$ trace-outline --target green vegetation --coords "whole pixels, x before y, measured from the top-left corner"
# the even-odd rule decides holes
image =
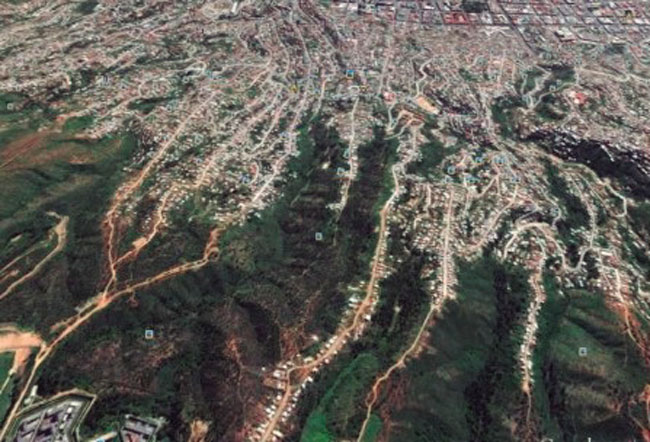
[[[298,136],[299,156],[291,161],[288,168],[293,178],[285,187],[282,199],[263,213],[261,217],[252,219],[245,225],[227,232],[222,240],[224,278],[234,296],[242,300],[249,299],[257,291],[266,291],[280,297],[277,301],[290,303],[290,309],[302,309],[301,303],[312,293],[318,292],[319,281],[328,281],[320,286],[330,296],[335,310],[331,315],[325,312],[322,318],[322,325],[329,329],[335,327],[338,308],[342,307],[343,295],[337,286],[337,282],[326,276],[328,272],[335,272],[343,278],[345,270],[340,267],[340,250],[333,247],[335,214],[325,207],[336,199],[340,183],[331,167],[323,170],[322,164],[328,162],[335,168],[344,148],[336,132],[325,127],[324,122],[318,118],[310,128],[303,127]],[[281,289],[285,282],[295,280],[299,293],[288,293]],[[324,240],[320,242],[315,240],[315,232],[322,232]],[[308,270],[305,278],[296,280],[295,275]]]
[[[481,13],[489,9],[487,3],[479,0],[463,0],[461,4],[462,9],[466,12],[473,13]]]
[[[509,440],[511,436],[510,429],[504,426],[502,416],[512,414],[514,405],[523,403],[520,391],[520,381],[516,357],[523,332],[521,323],[525,316],[525,311],[530,291],[526,272],[517,268],[509,268],[488,260],[480,263],[479,271],[491,276],[492,287],[484,287],[493,293],[496,304],[497,315],[493,330],[494,339],[485,363],[473,382],[463,391],[469,407],[467,419],[472,440],[500,441]],[[473,282],[468,284],[468,290],[482,288]],[[461,281],[460,291],[464,290]]]
[[[543,75],[543,71],[537,68],[533,68],[525,72],[525,80],[522,78],[518,79],[515,85],[516,90],[521,91],[522,94],[527,94],[535,89],[537,79]]]
[[[288,167],[292,179],[285,187],[282,199],[256,219],[252,219],[245,226],[228,231],[223,238],[223,254],[224,277],[236,297],[247,300],[254,292],[265,291],[275,294],[288,303],[294,303],[311,293],[327,293],[327,301],[330,307],[322,310],[316,319],[317,327],[332,332],[336,327],[345,296],[344,287],[367,272],[368,259],[373,250],[376,206],[383,197],[382,190],[393,143],[384,142],[383,133],[378,131],[374,142],[359,148],[361,178],[351,184],[348,204],[337,220],[335,213],[326,208],[328,204],[337,201],[340,178],[335,171],[344,165],[343,156],[345,148],[335,131],[326,127],[322,119],[316,119],[309,128],[303,127],[298,134],[299,157],[291,161]],[[300,287],[298,293],[288,293],[280,288],[284,281],[292,281]],[[315,241],[316,232],[323,233],[323,242]],[[305,273],[306,278],[296,279],[294,275]],[[321,167],[324,163],[331,164],[326,170]],[[291,308],[301,308],[299,304],[290,304]]]
[[[228,397],[225,410],[219,410],[222,417],[229,420],[237,412],[236,392],[227,385],[227,379],[235,375],[225,355],[226,333],[219,327],[215,308],[220,298],[213,294],[222,292],[213,269],[208,269],[200,278],[193,273],[172,280],[166,286],[138,294],[138,309],[118,302],[107,311],[102,312],[90,323],[69,338],[47,363],[39,382],[43,394],[52,394],[66,388],[81,387],[93,392],[101,392],[100,400],[95,403],[82,427],[83,438],[116,425],[123,414],[130,413],[151,416],[166,416],[170,421],[161,436],[176,440],[184,439],[179,433],[187,428],[182,416],[209,416],[212,405]],[[232,320],[241,321],[247,313],[239,308],[220,312]],[[144,340],[144,329],[155,329],[155,339],[151,341]],[[221,397],[216,389],[224,380],[226,384]],[[255,345],[254,352],[263,350]],[[217,431],[224,431],[217,424]]]
[[[15,126],[0,132],[0,150],[11,142],[28,133],[28,129],[21,127],[15,127]]]
[[[545,95],[535,109],[538,115],[542,120],[549,121],[558,121],[564,119],[566,116],[566,112],[568,109],[554,94],[548,94],[550,95]]]
[[[400,378],[408,380],[406,390],[400,394],[405,403],[391,415],[391,440],[453,442],[464,440],[499,441],[512,440],[510,429],[505,427],[504,421],[517,413],[522,401],[518,379],[518,369],[515,358],[521,336],[520,324],[528,297],[527,275],[522,270],[504,266],[488,256],[473,262],[458,262],[458,299],[447,303],[431,331],[431,337],[427,344],[429,350],[410,362],[405,371],[399,374]]]
[[[627,260],[633,260],[645,273],[647,277],[650,277],[650,256],[648,253],[647,248],[639,247],[635,242],[632,236],[625,228],[621,227],[620,226],[619,231],[623,240],[623,258]]]
[[[323,412],[317,411],[313,411],[307,422],[301,437],[301,442],[333,442],[334,438],[327,429],[327,419]]]
[[[551,75],[546,81],[540,94],[544,93],[550,90],[556,90],[565,85],[575,82],[575,71],[573,67],[569,65],[557,64],[552,65],[541,66],[550,71]]]
[[[0,322],[17,322],[26,328],[35,329],[46,336],[50,333],[49,326],[74,313],[74,307],[96,293],[102,267],[103,246],[100,225],[107,204],[121,178],[121,168],[132,156],[137,144],[134,135],[124,134],[93,142],[76,142],[60,139],[44,139],[45,147],[31,154],[27,165],[18,164],[15,169],[0,172],[0,246],[3,259],[11,259],[47,237],[47,232],[54,224],[56,220],[43,214],[51,210],[70,219],[68,238],[68,248],[48,265],[48,272],[22,286],[14,295],[0,302]],[[66,162],[73,155],[84,156],[88,162],[81,164]],[[41,152],[48,157],[47,161],[39,160]]]
[[[568,299],[560,294],[559,288],[552,273],[545,271],[542,280],[543,289],[547,298],[538,316],[538,324],[537,341],[533,356],[532,376],[534,383],[533,395],[535,407],[541,422],[541,430],[545,436],[560,439],[560,429],[556,421],[551,415],[549,398],[544,387],[544,359],[550,350],[551,344],[557,333],[562,319],[562,315],[566,309]]]
[[[331,434],[347,434],[351,419],[358,413],[359,398],[363,397],[379,368],[377,359],[369,353],[362,353],[354,359],[352,363],[343,370],[332,386],[326,393],[316,409],[310,415],[301,438],[301,442],[324,441],[330,441],[339,440]],[[360,423],[354,422],[356,427]],[[377,424],[375,423],[375,433]]]
[[[33,101],[28,96],[17,93],[4,93],[0,92],[0,132],[33,131],[39,128],[45,122],[50,120],[55,117],[55,112],[46,106]],[[0,135],[0,148],[6,141]]]
[[[590,437],[594,440],[634,440],[637,436],[637,428],[632,419],[642,419],[644,407],[632,400],[650,381],[650,374],[635,345],[626,334],[621,332],[621,319],[609,309],[601,293],[592,293],[582,290],[572,290],[563,296],[551,275],[545,273],[543,282],[548,297],[540,313],[540,327],[533,365],[535,380],[534,403],[541,419],[544,435],[562,440],[578,440]],[[630,404],[618,412],[612,410],[617,402]],[[580,347],[586,348],[586,355],[578,356]]]
[[[636,206],[632,206],[628,208],[628,215],[630,219],[631,224],[640,236],[646,240],[650,239],[650,202],[642,202]]]
[[[514,117],[517,109],[524,107],[524,104],[520,97],[516,96],[502,96],[497,98],[491,107],[492,120],[499,125],[501,135],[505,138],[509,138],[515,135],[515,121]]]
[[[412,331],[420,325],[428,309],[430,298],[421,275],[424,265],[431,261],[433,257],[414,251],[398,250],[394,253],[404,257],[404,261],[381,284],[381,297],[378,309],[374,316],[372,326],[360,341],[378,357],[384,367],[394,361],[396,354],[407,347]],[[395,235],[399,236],[399,231],[392,231],[391,236]],[[391,253],[397,248],[393,246]],[[395,309],[399,307],[399,314]]]
[[[477,81],[477,77],[465,68],[460,68],[459,71],[460,76],[462,77],[464,81],[469,82],[475,82]],[[465,3],[468,0],[464,0]]]
[[[258,96],[260,92],[259,90],[260,89],[255,86],[251,87],[246,90],[246,94],[249,99],[252,99]]]
[[[13,385],[13,381],[8,379],[10,370],[13,364],[14,354],[10,352],[5,353],[0,353],[0,423],[2,422],[11,404]]]
[[[565,179],[561,176],[558,168],[551,163],[547,163],[546,168],[546,174],[549,182],[551,194],[559,201],[563,208],[563,218],[557,224],[561,239],[567,246],[575,248],[578,244],[578,239],[571,230],[582,228],[586,228],[589,226],[590,218],[589,214],[579,197],[572,193]]]
[[[215,48],[216,48],[229,54],[233,52],[233,43],[231,39],[229,38],[219,38],[211,42]]]
[[[427,177],[437,177],[440,173],[440,167],[443,161],[450,153],[451,149],[448,148],[439,140],[425,131],[428,141],[420,147],[420,156],[418,160],[411,162],[407,165],[407,173]]]
[[[345,145],[322,117],[316,117],[313,122],[300,128],[297,141],[300,154],[289,162],[290,178],[283,188],[282,196],[277,202],[243,224],[226,231],[220,239],[220,259],[197,272],[191,272],[137,293],[137,309],[124,302],[115,303],[63,343],[44,369],[39,383],[45,395],[79,384],[94,392],[102,391],[83,428],[83,435],[93,434],[117,421],[121,413],[167,416],[170,422],[161,436],[174,440],[187,440],[188,419],[199,417],[213,422],[209,430],[215,437],[230,441],[229,425],[242,415],[244,403],[258,392],[251,390],[238,390],[240,376],[247,382],[260,382],[248,372],[241,372],[226,344],[231,336],[237,336],[238,348],[244,359],[259,365],[273,364],[280,356],[280,330],[296,324],[296,318],[305,318],[306,334],[332,332],[338,323],[349,285],[367,277],[368,261],[376,243],[373,219],[381,202],[395,147],[378,128],[374,140],[359,149],[360,164],[358,178],[351,184],[348,207],[340,215],[326,207],[338,200],[341,178],[335,171],[345,165]],[[351,401],[360,400],[361,390],[375,374],[370,361],[374,356],[369,354],[351,366],[356,357],[338,359],[331,364],[345,363],[341,367],[358,380],[357,384],[344,379],[336,383],[339,372],[324,386],[336,389],[323,404],[327,431],[346,431],[359,427],[358,408],[347,408]],[[207,238],[207,226],[192,219],[178,236],[171,232],[154,246],[156,254],[143,253],[128,269],[129,274],[143,275],[187,257],[187,242],[203,243]],[[144,328],[155,328],[157,339],[150,341],[143,340]],[[188,219],[201,209],[200,204],[189,204],[184,211]],[[318,434],[318,415],[311,421]],[[105,363],[108,354],[122,356]],[[315,232],[323,233],[323,241],[315,240]]]
[[[19,94],[13,93],[0,93],[0,114],[10,114],[14,112],[13,106],[21,106],[23,101],[25,100],[25,97]]]
[[[382,422],[380,418],[375,414],[371,414],[370,418],[367,425],[365,432],[362,439],[362,442],[372,442],[376,441],[382,428]]]
[[[626,45],[614,44],[609,44],[605,45],[603,53],[609,56],[624,55],[626,52]]]
[[[343,420],[329,418],[323,406],[326,397],[330,397],[335,388],[355,365],[355,358],[361,355],[376,362],[377,375],[391,365],[412,341],[416,330],[422,322],[428,308],[430,299],[421,276],[423,266],[432,260],[431,256],[407,250],[399,239],[402,233],[395,228],[391,231],[388,254],[404,259],[397,270],[381,283],[381,296],[378,309],[368,330],[352,347],[351,352],[338,355],[332,364],[320,373],[314,385],[301,401],[301,408],[307,412],[312,411],[308,418],[303,416],[303,440],[310,440],[316,435],[327,436],[332,440],[350,439],[358,435],[362,421],[365,417],[364,401],[367,389],[356,395],[356,398],[337,403],[345,417],[345,425],[336,425]],[[375,416],[371,420],[363,439],[370,441],[374,439],[381,429],[381,420]],[[328,426],[316,427],[319,417],[318,413],[327,417]]]
[[[140,111],[145,115],[151,112],[154,108],[167,102],[172,98],[169,97],[156,97],[150,98],[138,99],[129,103],[128,108],[132,110],[136,110]]]
[[[575,82],[575,72],[572,66],[556,64],[552,65],[542,66],[550,72],[550,76],[545,81],[541,88],[534,96],[534,100],[542,99],[535,109],[538,115],[542,120],[549,121],[556,121],[565,118],[568,108],[558,93],[567,86]]]
[[[376,243],[376,236],[375,228],[378,222],[379,211],[391,193],[393,182],[391,167],[396,159],[397,140],[387,140],[385,132],[383,127],[375,127],[373,139],[368,143],[358,147],[359,167],[359,176],[351,185],[347,203],[339,219],[340,240],[345,242],[349,248],[347,252],[354,256],[351,271],[356,275],[364,275],[367,271],[368,264]]]
[[[97,5],[98,5],[98,1],[96,0],[84,0],[78,4],[77,8],[77,12],[87,15],[92,13]]]
[[[83,116],[79,117],[74,117],[67,119],[62,130],[67,133],[73,133],[80,132],[91,127],[93,124],[94,120],[92,116]]]

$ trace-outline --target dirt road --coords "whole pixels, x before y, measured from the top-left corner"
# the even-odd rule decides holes
[[[314,368],[318,368],[342,349],[351,333],[363,323],[363,315],[369,310],[372,305],[375,292],[375,286],[380,277],[380,269],[382,265],[385,246],[388,217],[391,205],[400,191],[395,164],[392,169],[394,184],[394,190],[380,212],[380,223],[377,243],[372,263],[372,268],[364,299],[360,302],[353,318],[349,325],[341,328],[334,336],[334,340],[328,349],[310,363],[295,366],[288,370],[285,378],[287,388],[264,432],[259,440],[263,442],[268,441],[272,436],[273,431],[277,428],[277,424],[288,405],[291,397],[295,390],[294,384],[292,384],[292,374],[297,373],[302,374],[301,378],[296,381],[298,385],[302,383],[307,374]]]
[[[451,227],[453,211],[453,203],[454,195],[452,190],[449,198],[446,216],[446,224],[444,242],[442,256],[442,273],[441,296],[431,300],[429,309],[411,345],[385,373],[376,380],[371,390],[370,400],[368,401],[365,419],[363,423],[358,437],[356,442],[361,442],[367,428],[372,412],[372,410],[378,398],[381,385],[389,378],[393,372],[399,368],[404,367],[406,359],[418,348],[421,337],[428,325],[434,313],[440,309],[444,304],[449,296],[449,245],[451,234]]]
[[[5,291],[0,294],[0,301],[8,296],[18,287],[38,273],[51,259],[63,250],[67,242],[67,228],[69,220],[68,216],[61,217],[57,214],[53,212],[48,212],[48,215],[53,216],[59,219],[59,223],[53,228],[53,232],[57,237],[57,244],[55,248],[36,265],[33,269],[11,284]]]

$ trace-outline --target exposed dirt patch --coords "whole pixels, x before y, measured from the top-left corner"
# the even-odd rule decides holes
[[[178,353],[178,348],[181,344],[177,338],[168,337],[165,341],[157,339],[146,345],[142,342],[130,346],[122,340],[108,341],[97,345],[86,361],[81,360],[76,362],[82,374],[87,375],[93,374],[97,381],[95,388],[99,389],[111,386],[115,387],[116,391],[123,394],[144,395],[152,394],[156,389],[155,377],[152,372],[160,368],[165,362]],[[106,365],[105,361],[113,361]]]
[[[56,127],[54,130],[45,130],[32,133],[16,139],[0,149],[0,170],[11,171],[43,164],[62,159],[72,164],[86,164],[93,161],[93,156],[81,150],[72,143],[65,143],[66,140],[86,142],[96,142],[97,140],[82,134],[63,137],[60,132]],[[47,147],[48,141],[57,140],[61,141],[61,145],[54,148]]]
[[[203,421],[197,419],[197,420],[193,421],[190,426],[191,432],[188,442],[203,442],[206,440],[206,436],[208,432],[210,424],[207,422]]]
[[[0,353],[7,352],[14,352],[14,359],[12,367],[12,372],[21,372],[33,348],[40,347],[43,343],[42,339],[36,334],[29,332],[21,332],[11,327],[0,327]]]
[[[440,113],[439,109],[432,105],[426,98],[421,95],[420,95],[415,100],[418,106],[419,106],[423,109],[429,113],[434,114],[436,115]]]
[[[624,304],[617,302],[610,302],[608,305],[609,309],[619,317],[621,324],[623,330],[636,345],[647,366],[650,366],[650,346],[647,335],[645,334],[640,322],[636,316],[630,312],[630,309]]]
[[[47,131],[43,131],[28,135],[11,142],[0,151],[0,169],[6,168],[14,163],[20,158],[33,157],[34,155],[34,151],[42,147],[45,139],[51,135],[51,132]]]

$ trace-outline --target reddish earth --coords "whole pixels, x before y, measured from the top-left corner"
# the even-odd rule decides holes
[[[43,146],[43,142],[51,133],[47,131],[44,131],[31,134],[11,142],[0,151],[0,169],[5,168],[14,162],[18,158],[33,157],[34,155],[33,151]]]
[[[617,314],[621,321],[623,329],[637,346],[647,366],[650,366],[650,344],[646,335],[643,331],[640,323],[637,317],[631,313],[629,309],[626,305],[619,303],[613,303],[608,303],[610,310]]]
[[[7,352],[14,352],[14,359],[12,369],[15,372],[21,372],[33,348],[39,347],[44,343],[39,336],[30,332],[22,332],[10,327],[0,328],[0,353]]]
[[[11,142],[0,150],[0,169],[7,171],[17,170],[38,165],[51,163],[53,161],[62,159],[73,164],[85,164],[91,162],[93,158],[89,154],[80,152],[72,144],[62,144],[56,148],[45,148],[47,141],[52,140],[55,136],[54,132],[48,130],[30,134]],[[87,138],[79,137],[75,139],[88,140]]]
[[[199,420],[195,420],[190,424],[191,434],[187,442],[205,442],[206,438],[210,424],[206,422]]]
[[[385,389],[385,399],[382,400],[382,404],[377,408],[377,412],[382,422],[382,427],[378,437],[377,442],[385,442],[390,439],[392,423],[391,416],[392,411],[401,409],[407,404],[407,397],[408,379],[404,376],[400,376],[393,380],[388,380]],[[367,402],[373,399],[370,397],[366,398]]]

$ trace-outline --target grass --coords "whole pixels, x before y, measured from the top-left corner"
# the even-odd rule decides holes
[[[28,133],[28,130],[22,127],[14,126],[0,132],[0,149],[11,142],[17,139],[24,134]]]
[[[344,434],[348,432],[351,420],[356,413],[359,401],[379,369],[378,361],[374,356],[368,353],[362,353],[354,359],[352,363],[342,371],[330,389],[326,392],[318,406],[309,417],[301,438],[301,442],[321,441],[330,441],[337,440],[332,434]],[[377,432],[377,425],[375,421],[373,431]]]
[[[362,439],[362,442],[375,442],[377,439],[382,428],[382,421],[380,417],[375,414],[371,414],[370,418],[367,425],[365,432]]]
[[[323,412],[318,411],[314,411],[310,416],[304,429],[301,438],[301,442],[333,442],[335,439],[329,431],[327,427],[327,418]]]
[[[119,155],[120,148],[115,149],[115,138],[107,138],[95,144],[70,143],[65,141],[50,140],[44,150],[48,150],[58,157],[44,164],[28,165],[13,172],[0,172],[0,218],[18,217],[35,206],[39,206],[51,196],[56,197],[56,193],[65,193],[74,189],[75,177],[100,175],[113,170],[114,166],[110,162],[117,150]],[[73,153],[93,157],[88,165],[79,165],[71,164],[66,161]],[[84,123],[76,121],[72,123],[69,130],[77,130]]]
[[[94,121],[93,116],[82,116],[80,117],[74,117],[67,119],[62,130],[66,133],[75,133],[80,132],[91,127]]]

